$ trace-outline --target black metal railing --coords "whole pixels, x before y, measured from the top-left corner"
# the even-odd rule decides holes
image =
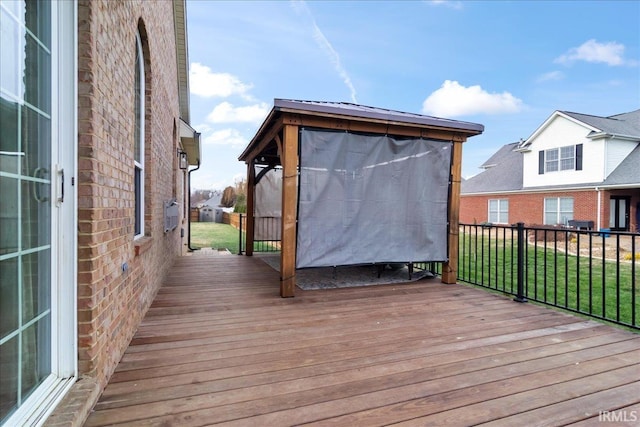
[[[460,224],[459,240],[458,280],[512,295],[516,301],[534,301],[640,330],[639,310],[640,274],[640,234],[605,230],[599,231],[588,231],[569,228],[544,226],[526,227],[521,222],[513,226]]]
[[[253,252],[279,252],[281,245],[281,217],[254,217],[254,241]],[[246,222],[247,218],[246,214],[239,214],[239,256],[246,252]]]

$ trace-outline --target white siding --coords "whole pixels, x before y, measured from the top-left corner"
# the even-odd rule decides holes
[[[605,178],[609,176],[610,173],[614,171],[617,166],[627,157],[637,144],[635,141],[626,141],[613,138],[607,140],[605,149],[606,151]]]
[[[602,140],[588,140],[587,135],[591,132],[590,128],[558,115],[554,117],[540,133],[531,140],[531,151],[524,153],[523,162],[523,184],[525,188],[530,187],[568,185],[604,181],[604,161],[605,155],[604,144]],[[581,171],[572,170],[551,172],[543,174],[538,174],[538,151],[583,143],[583,162]]]

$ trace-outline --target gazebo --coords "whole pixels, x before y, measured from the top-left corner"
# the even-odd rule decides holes
[[[273,108],[239,159],[248,165],[246,244],[246,255],[252,256],[255,233],[256,190],[264,176],[275,171],[281,178],[281,189],[277,196],[279,204],[281,248],[280,261],[280,296],[294,297],[297,269],[329,266],[413,262],[443,262],[442,283],[455,283],[457,278],[459,197],[460,191],[462,145],[469,137],[483,133],[483,125],[353,104],[275,99]]]

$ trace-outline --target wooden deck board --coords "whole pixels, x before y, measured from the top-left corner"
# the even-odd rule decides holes
[[[597,421],[598,412],[625,408],[635,412],[640,404],[640,335],[539,306],[515,303],[508,298],[461,285],[444,285],[437,279],[401,284],[315,291],[296,291],[296,298],[280,299],[278,274],[256,257],[220,257],[185,257],[179,260],[160,291],[86,425],[258,425],[273,426],[311,423],[321,425],[436,425],[492,423],[499,425],[522,425],[521,418],[528,425]]]

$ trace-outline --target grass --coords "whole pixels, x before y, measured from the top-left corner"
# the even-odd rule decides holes
[[[238,254],[238,245],[239,233],[237,229],[227,224],[211,222],[191,222],[191,247],[198,248],[209,247],[218,249],[225,248],[234,254]]]
[[[238,254],[239,250],[239,230],[227,224],[211,222],[191,222],[191,246],[195,248],[211,247],[216,249],[225,248],[234,254]],[[274,252],[279,250],[275,244],[270,242],[254,242],[254,251],[259,252]]]
[[[578,312],[636,327],[640,326],[640,265],[628,261],[618,263],[597,257],[571,255],[558,249],[564,249],[565,242],[548,242],[546,246],[527,244],[525,248],[525,294],[528,299],[569,309]],[[517,289],[517,241],[495,234],[491,237],[480,235],[460,234],[459,280],[515,295]],[[635,286],[633,278],[635,268]]]

